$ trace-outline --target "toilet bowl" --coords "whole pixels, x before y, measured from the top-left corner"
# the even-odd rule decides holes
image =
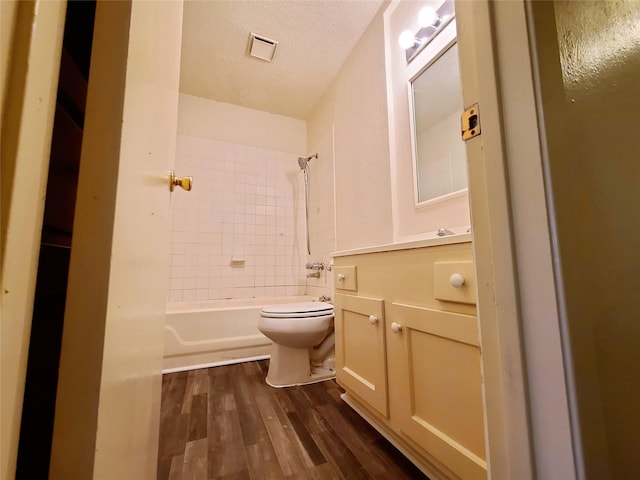
[[[282,304],[266,306],[262,309],[258,323],[258,329],[272,341],[271,356],[266,381],[272,387],[284,387],[318,382],[335,377],[334,360],[333,305],[323,302],[302,302],[304,303]]]

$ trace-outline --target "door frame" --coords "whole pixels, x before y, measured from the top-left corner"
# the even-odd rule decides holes
[[[8,61],[2,58],[2,225],[0,243],[2,265],[1,348],[1,383],[0,478],[13,478],[15,474],[26,369],[52,132],[67,1],[61,0],[37,0],[30,2],[6,0],[2,2],[2,54],[11,57]],[[153,359],[156,364],[146,377],[124,379],[137,392],[154,391],[151,407],[133,413],[146,420],[149,432],[141,432],[132,425],[125,431],[109,432],[113,422],[107,421],[101,431],[101,438],[108,436],[113,442],[99,445],[101,464],[123,469],[135,464],[128,472],[138,478],[155,478],[160,401],[160,384],[163,336],[161,327],[154,335]],[[84,416],[71,426],[63,455],[72,469],[82,464],[83,472],[77,479],[104,475],[92,468],[97,450],[75,437],[74,426],[83,429]],[[138,33],[135,60],[124,55],[118,68],[132,70],[138,91],[145,70],[157,66],[147,52],[154,51],[161,60],[168,51],[148,42],[155,37]],[[171,18],[161,43],[169,42],[172,54],[177,41],[178,60],[173,65],[178,72],[182,16],[182,1],[164,3],[161,20]],[[176,95],[168,102],[170,115],[165,118],[161,134],[172,122],[175,133],[179,75],[163,78],[151,87],[149,95]],[[142,25],[149,16],[156,20],[153,2],[128,2],[120,3]],[[128,175],[149,186],[168,192],[168,178],[164,171],[155,176],[144,171]],[[102,193],[112,193],[109,198],[95,199],[109,210],[119,188],[116,175],[94,180],[105,184]],[[105,370],[94,362],[91,377],[98,384],[106,382],[113,392],[114,376],[106,376]],[[175,136],[166,140],[167,148],[147,153],[150,160],[159,154],[172,159],[175,152]],[[87,268],[110,261],[110,256],[94,263],[96,250],[90,242],[84,250]],[[162,302],[163,311],[153,311],[153,318],[164,319],[165,289],[154,293]],[[129,43],[130,30],[118,23],[119,42]],[[131,452],[131,462],[127,463],[113,446],[119,443],[121,448]],[[146,87],[137,96],[135,87],[130,89],[136,100],[148,99]],[[93,285],[98,295],[109,296],[104,285]],[[99,220],[106,218],[103,210],[96,208],[90,212]],[[87,414],[86,405],[78,404],[76,412]],[[126,251],[125,240],[117,243],[120,253]],[[100,342],[99,335],[92,335],[93,346]],[[166,112],[154,104],[154,113]],[[108,104],[101,106],[109,112],[113,106]],[[83,359],[75,359],[75,365],[82,365]],[[110,364],[111,373],[120,367]],[[133,125],[136,120],[131,114],[128,119]],[[63,475],[56,477],[55,471],[51,478],[70,478]],[[137,350],[150,349],[142,344]],[[135,332],[142,332],[137,324]]]
[[[15,473],[31,326],[49,160],[66,8],[66,1],[37,0],[33,2],[2,1],[2,54],[10,58],[2,59],[2,134],[1,151],[2,163],[1,240],[2,272],[1,343],[0,478],[13,478]]]
[[[571,436],[570,417],[559,321],[560,314],[556,292],[561,280],[555,277],[552,254],[552,237],[549,227],[552,212],[546,200],[542,155],[543,138],[540,133],[534,81],[536,77],[529,35],[533,35],[525,1],[497,2],[479,0],[472,2],[456,2],[464,103],[465,107],[479,103],[481,134],[467,142],[474,253],[478,282],[478,312],[481,336],[488,454],[490,478],[576,478],[575,455]]]

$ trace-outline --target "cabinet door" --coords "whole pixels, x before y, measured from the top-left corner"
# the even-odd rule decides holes
[[[477,320],[475,316],[440,311],[432,309],[393,303],[389,308],[387,345],[389,356],[389,388],[398,393],[392,414],[395,423],[402,433],[461,478],[468,479],[487,479],[485,454],[481,367]]]
[[[378,299],[339,294],[335,294],[336,363],[336,374],[338,382],[346,389],[354,394],[367,403],[383,416],[388,418],[388,409],[386,369],[384,300]]]

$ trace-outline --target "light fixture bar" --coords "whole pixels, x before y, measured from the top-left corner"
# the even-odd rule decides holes
[[[421,52],[442,29],[451,22],[455,15],[455,9],[453,0],[446,0],[439,8],[432,13],[428,11],[428,15],[424,8],[420,13],[422,23],[426,23],[414,36],[415,39],[420,39],[411,45],[407,42],[408,48],[405,49],[406,60],[408,64]],[[408,37],[404,31],[403,36]],[[424,7],[427,9],[430,7]]]

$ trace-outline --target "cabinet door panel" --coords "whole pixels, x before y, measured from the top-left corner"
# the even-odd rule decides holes
[[[339,383],[362,399],[382,415],[388,418],[388,408],[386,374],[385,327],[384,314],[384,301],[379,299],[337,294],[335,298],[336,362],[336,373]]]
[[[484,438],[482,386],[479,343],[476,317],[393,303],[389,310],[389,321],[396,324],[388,339],[390,366],[389,381],[391,387],[405,393],[392,414],[401,432],[462,478],[469,479],[486,479],[486,470]]]

